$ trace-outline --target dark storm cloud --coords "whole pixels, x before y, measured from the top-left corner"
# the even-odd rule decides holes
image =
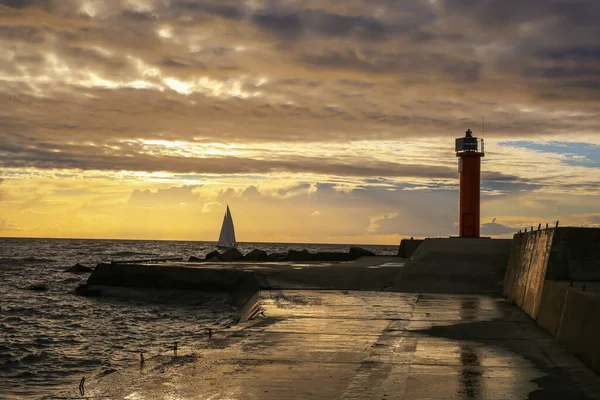
[[[536,55],[537,58],[543,60],[560,61],[564,60],[573,61],[596,61],[600,60],[600,45],[578,45],[569,47],[549,48],[539,49]]]
[[[183,1],[176,0],[172,2],[172,7],[176,9],[181,9],[189,11],[196,11],[229,19],[237,20],[244,16],[243,8],[241,6],[221,4],[219,2]]]
[[[546,87],[556,84],[574,89],[561,95],[560,90],[555,92],[557,98],[571,99],[596,92],[597,88],[579,84],[573,77],[597,76],[599,66],[588,64],[598,60],[599,52],[596,38],[600,36],[600,26],[597,22],[597,17],[600,13],[600,2],[593,0],[527,0],[515,2],[507,2],[503,0],[493,0],[484,2],[468,0],[441,0],[442,14],[450,21],[465,24],[465,32],[472,32],[470,39],[482,43],[475,38],[477,34],[489,44],[500,43],[511,49],[488,63],[500,71],[511,73],[514,81],[524,78],[536,94],[548,91]]]
[[[364,177],[369,176],[441,178],[456,178],[454,168],[439,166],[431,166],[415,164],[401,164],[370,159],[363,159],[359,162],[353,158],[315,158],[294,156],[283,159],[257,159],[233,157],[196,158],[161,155],[157,156],[135,153],[140,147],[132,144],[113,154],[99,153],[97,146],[71,145],[62,145],[47,143],[38,143],[28,146],[20,146],[6,142],[0,144],[0,155],[6,168],[19,168],[28,167],[89,170],[132,171],[215,174],[238,174],[279,172],[300,173],[311,173],[331,175]],[[507,178],[503,174],[495,173],[494,177]]]
[[[476,0],[441,0],[441,4],[445,13],[452,15],[458,15],[488,28],[498,28],[511,27],[523,23],[542,20],[549,18],[555,19],[560,24],[576,26],[591,26],[596,20],[600,7],[596,0],[524,0],[507,2],[506,0],[490,0],[483,2]]]
[[[524,76],[530,78],[548,78],[552,79],[557,78],[575,78],[600,77],[600,64],[596,67],[547,67],[529,68],[524,71]]]
[[[294,37],[302,33],[303,25],[299,17],[293,14],[283,15],[257,14],[252,17],[253,23],[262,28],[269,31],[272,31],[284,37]]]
[[[474,81],[478,79],[483,67],[481,63],[475,61],[461,60],[451,56],[439,53],[413,52],[382,53],[366,48],[359,50],[349,48],[345,50],[329,49],[319,53],[309,52],[298,55],[297,60],[315,67],[324,68],[348,69],[375,74],[415,74],[430,73],[439,76],[447,75],[461,82]]]
[[[396,35],[409,33],[419,34],[419,24],[433,21],[436,15],[425,6],[418,3],[413,3],[403,7],[398,7],[388,2],[377,4],[373,3],[372,6],[391,7],[397,12],[409,12],[409,14],[386,21],[380,18],[364,15],[332,12],[327,10],[329,5],[325,3],[318,4],[322,7],[313,8],[286,5],[276,2],[270,2],[257,9],[250,9],[246,6],[238,3],[222,4],[204,1],[202,2],[174,1],[168,14],[175,15],[182,15],[176,10],[194,11],[235,21],[244,19],[263,31],[277,35],[281,40],[295,39],[302,35],[319,35],[327,37],[353,37],[363,40],[383,40]],[[368,7],[363,11],[368,11]]]
[[[121,16],[125,19],[130,19],[136,21],[143,21],[156,20],[158,16],[151,12],[142,11],[136,10],[126,10],[121,13]]]
[[[10,16],[0,15],[0,39],[6,58],[0,58],[0,71],[9,78],[0,82],[0,137],[25,132],[39,147],[3,139],[7,159],[0,162],[21,166],[99,169],[120,168],[142,170],[165,164],[171,171],[201,170],[235,172],[239,167],[259,171],[307,171],[355,176],[455,176],[445,170],[410,169],[374,161],[362,166],[343,160],[324,161],[293,157],[288,160],[209,159],[191,162],[192,167],[186,169],[182,160],[157,155],[150,158],[122,140],[154,139],[236,143],[265,142],[387,140],[413,140],[425,135],[451,140],[483,113],[495,135],[530,137],[563,134],[570,131],[598,132],[600,125],[597,111],[600,92],[598,61],[600,29],[593,16],[600,15],[600,1],[525,0],[520,2],[451,0],[435,2],[378,0],[343,2],[254,2],[251,6],[238,1],[175,1],[149,1],[143,11],[128,2],[99,2],[96,11],[85,15],[78,1],[2,1],[2,5],[11,7]],[[167,78],[187,84],[199,81],[193,92],[175,91],[163,81]],[[95,152],[62,144],[86,141],[96,144]],[[129,152],[131,161],[110,147],[116,144]],[[228,170],[218,164],[228,160],[237,165]],[[519,111],[531,106],[541,110],[540,114]],[[493,180],[506,179],[498,174]],[[132,89],[136,84],[146,89]]]
[[[39,1],[33,0],[1,0],[0,2],[0,6],[5,6],[7,7],[21,9],[30,6],[34,4],[39,3]]]
[[[0,26],[0,38],[7,39],[13,41],[21,41],[33,43],[40,43],[44,41],[44,30],[41,28],[33,26],[21,25],[17,25],[15,26]]]
[[[293,12],[276,13],[265,11],[253,15],[251,21],[260,28],[278,35],[283,39],[296,38],[303,34],[312,35],[316,34],[328,37],[354,37],[364,40],[384,40],[400,30],[408,30],[412,27],[393,25],[386,25],[379,19],[362,16],[342,15],[329,13],[322,10],[298,10]]]
[[[311,173],[329,175],[361,177],[413,177],[447,179],[454,179],[456,175],[455,169],[451,167],[416,164],[403,164],[362,157],[339,157],[321,158],[300,156],[276,157],[265,157],[258,159],[228,156],[208,158],[197,158],[166,155],[152,155],[143,152],[144,147],[141,143],[133,142],[126,143],[112,142],[105,143],[111,148],[95,145],[50,143],[35,141],[32,137],[22,136],[14,136],[0,142],[0,155],[5,168],[19,168],[30,167],[56,169],[103,170],[114,171],[135,171],[213,174],[243,174],[283,172],[294,173]],[[485,180],[514,181],[517,177],[495,172],[487,172],[484,176]]]

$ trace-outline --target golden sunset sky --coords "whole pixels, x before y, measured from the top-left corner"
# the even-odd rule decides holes
[[[0,0],[0,236],[217,240],[226,204],[230,204],[239,241],[362,243],[396,244],[401,238],[457,234],[458,178],[453,140],[470,128],[481,137],[481,115],[485,116],[486,157],[482,161],[482,235],[509,235],[524,227],[560,220],[562,225],[600,226],[600,0],[405,0],[236,0]]]

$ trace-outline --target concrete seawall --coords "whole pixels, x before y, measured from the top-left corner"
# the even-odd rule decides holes
[[[594,292],[582,291],[583,284],[578,283],[570,287],[570,281],[546,281],[542,297],[541,305],[538,316],[537,323],[558,339],[558,341],[566,347],[600,375],[600,293],[596,290],[600,290],[600,285],[591,288]],[[585,287],[590,290],[589,282]]]
[[[404,264],[403,260],[390,256],[377,256],[373,257],[363,257],[353,261],[339,262],[244,262],[230,263],[224,262],[148,264],[99,264],[86,282],[91,286],[102,285],[149,288],[189,289],[195,290],[238,292],[241,284],[250,281],[255,282],[256,290],[265,289],[327,289],[350,290],[379,290],[393,285],[393,281],[399,270]]]
[[[397,256],[403,258],[410,258],[418,248],[422,244],[424,240],[420,239],[402,239],[399,248]]]
[[[194,268],[184,263],[179,264],[99,264],[87,281],[88,285],[105,285],[144,288],[153,288],[184,289],[208,291],[229,291],[239,283],[251,276],[252,272],[241,269],[226,269]]]
[[[546,280],[577,280],[600,281],[600,251],[597,246],[600,241],[600,229],[590,228],[553,228],[518,234],[514,234],[504,285],[504,294],[509,300],[513,301],[528,314],[536,320]]]
[[[554,236],[553,243],[547,269],[547,279],[558,280],[600,281],[600,228],[556,228]]]
[[[533,318],[536,318],[543,289],[554,236],[555,228],[514,235],[505,278],[504,287],[504,295]]]
[[[113,286],[154,289],[182,289],[212,292],[227,292],[239,312],[240,321],[251,319],[259,312],[258,293],[262,290],[300,289],[355,290],[393,290],[394,279],[403,266],[403,261],[395,257],[365,257],[349,262],[244,262],[232,263],[220,262],[210,263],[124,264],[99,264],[89,278],[86,286],[78,292],[84,295],[102,295],[105,288]]]
[[[540,230],[515,235],[514,237],[505,278],[504,295],[512,301],[590,367],[600,374],[600,251],[597,246],[600,241],[600,229],[590,228],[574,228],[567,227]]]
[[[434,238],[423,241],[409,259],[404,268],[397,276],[394,283],[395,290],[409,292],[448,293],[484,293],[488,294],[501,293],[502,287],[511,246],[511,240],[496,239],[446,238]]]

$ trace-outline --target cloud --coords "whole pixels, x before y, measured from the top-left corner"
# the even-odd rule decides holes
[[[334,204],[356,220],[343,228],[364,233],[370,217],[399,213],[398,217],[378,220],[378,233],[393,235],[410,228],[410,235],[453,232],[457,176],[452,140],[485,116],[487,153],[483,165],[482,200],[498,207],[528,193],[587,196],[598,192],[598,156],[595,150],[564,151],[553,147],[544,151],[523,143],[571,143],[576,134],[577,145],[600,145],[600,103],[598,26],[599,2],[591,0],[524,0],[519,2],[454,0],[392,2],[388,0],[316,1],[148,0],[141,1],[5,0],[0,13],[0,161],[5,173],[51,175],[63,184],[71,178],[51,174],[76,175],[83,180],[76,193],[90,189],[87,178],[102,176],[114,181],[134,176],[137,184],[118,194],[136,204],[207,204],[212,201],[267,201],[270,205],[306,201],[305,216],[319,209],[322,219],[330,215]],[[183,191],[155,192],[155,182],[176,187],[209,182],[215,191],[207,198]],[[560,199],[574,214],[582,206]],[[29,204],[21,193],[11,189],[11,197]]]
[[[15,229],[15,225],[5,218],[0,217],[0,232],[6,231],[13,230]]]
[[[219,191],[218,195],[218,199],[224,202],[235,199],[250,200],[261,198],[262,195],[258,189],[258,186],[251,185],[241,189],[237,189],[229,188],[227,190],[223,190]]]
[[[3,0],[2,4],[0,5],[5,6],[11,8],[21,9],[35,4],[40,3],[40,1],[32,0]]]
[[[300,183],[295,185],[283,188],[279,188],[276,193],[281,196],[291,196],[296,195],[300,193],[302,193],[311,189],[311,184],[309,183]]]
[[[198,196],[192,192],[198,186],[183,186],[181,187],[172,187],[165,189],[159,188],[154,192],[148,189],[143,190],[135,189],[132,192],[128,200],[128,204],[135,205],[179,205],[182,203],[193,203],[197,202]]]
[[[496,217],[489,223],[485,223],[481,225],[481,235],[490,235],[494,236],[503,235],[515,233],[519,230],[513,227],[504,225],[496,222]]]
[[[400,73],[405,75],[420,74],[427,72],[438,76],[442,79],[447,78],[464,82],[478,80],[484,65],[476,61],[458,59],[453,56],[439,53],[425,53],[419,50],[413,53],[401,52],[377,52],[366,47],[361,49],[349,48],[345,50],[325,49],[318,53],[306,53],[299,55],[298,60],[303,63],[319,68],[349,69],[372,74],[391,74],[396,75]]]
[[[456,177],[455,169],[446,166],[403,163],[403,164],[369,158],[346,157],[322,158],[299,156],[276,157],[263,159],[244,158],[231,156],[194,158],[169,155],[139,154],[143,147],[136,145],[124,145],[112,153],[105,151],[99,155],[95,145],[56,144],[40,142],[33,144],[8,141],[0,145],[0,151],[5,167],[16,168],[34,167],[45,169],[78,169],[82,170],[135,171],[182,173],[227,174],[268,173],[282,172],[295,173],[311,173],[329,175],[369,177],[373,176],[439,178],[452,179]],[[515,180],[516,177],[496,172],[487,172],[484,178],[494,180]]]
[[[426,120],[428,135],[444,135],[450,126],[460,126],[473,113],[485,113],[494,131],[512,135],[558,134],[572,126],[587,124],[586,131],[599,126],[595,117],[567,119],[547,115],[567,109],[595,108],[591,101],[599,89],[591,84],[598,71],[594,61],[598,46],[588,40],[598,28],[588,17],[599,7],[588,0],[575,3],[528,1],[508,5],[494,0],[484,7],[460,1],[418,2],[353,2],[352,6],[325,2],[314,8],[309,3],[285,5],[269,2],[253,5],[218,1],[147,2],[143,9],[137,9],[130,3],[108,3],[99,7],[86,19],[80,15],[91,12],[84,3],[71,1],[70,8],[55,1],[45,14],[37,15],[38,2],[12,2],[18,9],[4,28],[7,57],[1,67],[8,72],[5,89],[21,98],[29,95],[46,120],[67,121],[79,103],[86,113],[76,112],[77,124],[84,137],[95,131],[102,135],[152,135],[156,132],[189,137],[196,118],[203,118],[203,134],[214,132],[214,138],[239,139],[264,136],[286,140],[330,140],[337,136],[323,125],[330,116],[322,113],[324,102],[337,104],[337,118],[355,120],[338,128],[346,139],[379,130],[376,134],[392,138],[412,136]],[[497,105],[508,103],[541,106],[541,113],[506,111]],[[295,90],[284,82],[314,82],[310,93]],[[35,66],[17,69],[16,57],[39,60]],[[344,89],[343,81],[362,81],[367,85],[350,92]],[[17,102],[6,102],[8,114],[23,113]],[[459,99],[463,102],[449,109],[436,100]],[[30,33],[35,40],[27,46],[16,45]],[[58,122],[44,128],[58,134],[63,130]],[[556,104],[556,100],[567,96],[573,104]],[[62,98],[57,102],[43,101],[42,93],[47,98]],[[154,16],[150,18],[130,18],[130,14]],[[259,117],[271,117],[268,128]],[[205,96],[218,97],[222,101],[206,101]],[[248,35],[257,28],[266,35]],[[581,101],[582,90],[587,92],[586,103]],[[307,125],[325,127],[319,130],[307,129]],[[269,35],[274,34],[279,42],[274,43]],[[375,129],[389,123],[392,128]],[[230,117],[238,123],[231,127]],[[31,22],[34,15],[41,23]],[[520,33],[522,40],[513,40]]]
[[[368,227],[367,228],[367,232],[372,233],[377,233],[379,230],[381,221],[398,219],[397,218],[399,214],[397,213],[392,213],[380,216],[375,216],[370,218],[370,223]]]
[[[201,212],[204,213],[210,213],[215,211],[223,205],[217,201],[212,201],[214,202],[208,202],[203,205]]]

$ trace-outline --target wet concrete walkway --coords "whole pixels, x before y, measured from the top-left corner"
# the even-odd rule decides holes
[[[164,356],[151,359],[141,368],[134,368],[88,381],[86,395],[135,400],[148,399],[499,399],[573,399],[600,398],[600,378],[571,355],[521,311],[501,298],[485,295],[470,295],[320,290],[270,290],[261,292],[262,314],[255,319],[219,332],[203,342],[183,343],[179,357]]]

